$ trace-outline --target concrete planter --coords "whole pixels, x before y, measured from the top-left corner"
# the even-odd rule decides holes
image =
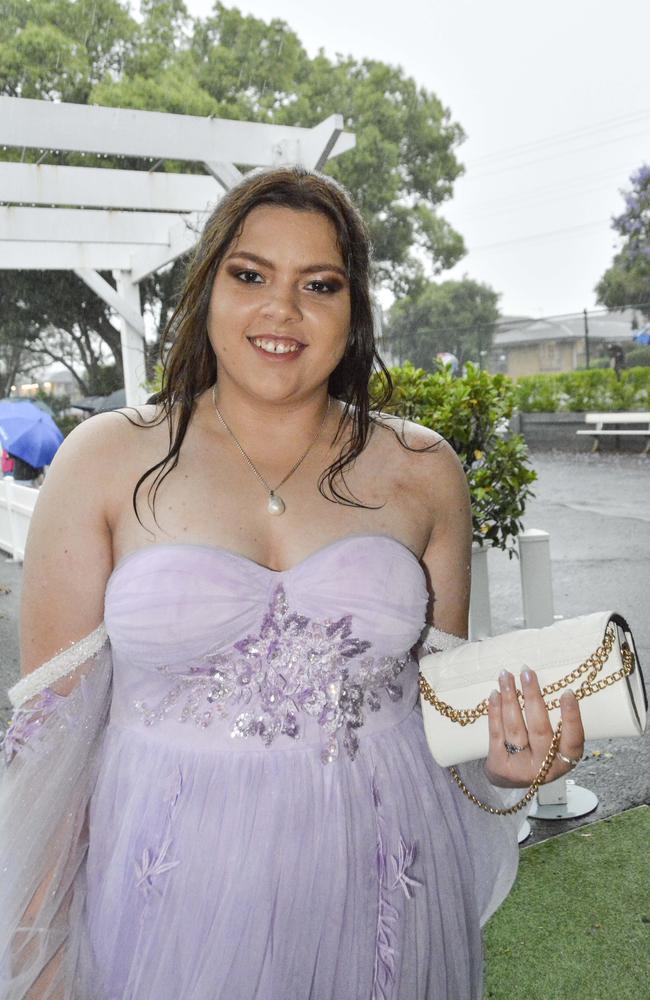
[[[586,435],[577,435],[576,430],[585,427],[584,412],[519,412],[514,414],[510,422],[510,432],[522,434],[531,450],[557,450],[586,453],[592,451],[593,437]],[[643,449],[643,442],[641,438],[629,437],[617,437],[613,435],[601,438],[600,452],[619,451],[629,453],[640,453]]]

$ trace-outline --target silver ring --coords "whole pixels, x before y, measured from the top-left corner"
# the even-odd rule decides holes
[[[555,754],[565,763],[573,767],[575,767],[580,763],[580,759],[574,759],[563,755],[558,749]]]
[[[508,754],[514,754],[522,751],[527,748],[529,744],[524,745],[526,746],[519,746],[508,741],[504,741],[504,745],[506,750]]]

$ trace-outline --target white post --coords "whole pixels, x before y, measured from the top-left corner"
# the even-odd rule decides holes
[[[472,550],[471,585],[469,619],[469,640],[478,640],[492,635],[492,627],[489,588],[488,563],[488,548],[473,543]]]
[[[124,317],[120,317],[122,358],[126,399],[126,405],[138,405],[146,402],[147,392],[143,385],[146,378],[144,338]],[[131,280],[131,274],[127,271],[117,270],[113,272],[116,280],[118,296],[137,314],[141,314],[140,303],[139,285]]]
[[[550,536],[548,532],[538,529],[528,529],[518,536],[524,622],[526,628],[540,628],[554,623],[554,612],[550,550]],[[530,818],[547,819],[566,819],[581,816],[593,810],[598,803],[597,797],[589,790],[576,785],[574,780],[562,777],[540,786],[529,814]]]
[[[528,529],[518,536],[524,623],[525,628],[537,628],[552,624],[554,620],[554,616],[550,551],[550,537],[548,532],[537,529]]]

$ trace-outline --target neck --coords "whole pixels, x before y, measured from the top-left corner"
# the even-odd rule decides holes
[[[247,444],[252,446],[261,440],[273,449],[277,445],[280,450],[296,451],[296,444],[307,443],[314,437],[322,426],[322,438],[329,434],[328,424],[334,415],[338,424],[339,407],[336,401],[330,400],[326,384],[304,398],[296,400],[264,400],[233,391],[217,382],[216,388],[206,393],[206,408],[214,412],[205,414],[211,422],[216,415],[214,411],[215,403],[228,426],[245,448]]]

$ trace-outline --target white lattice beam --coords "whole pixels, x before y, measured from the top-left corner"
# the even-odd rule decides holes
[[[76,270],[77,268],[98,270],[129,269],[134,252],[133,244],[69,243],[53,243],[0,240],[0,269],[9,270]]]
[[[41,241],[45,243],[109,243],[141,245],[168,245],[169,233],[185,217],[175,213],[135,212],[49,208],[0,207],[0,234],[9,241]]]
[[[141,248],[133,254],[130,268],[133,282],[137,282],[177,259],[192,248],[198,241],[201,231],[209,213],[194,213],[184,218],[182,222],[171,228],[169,234],[169,243],[164,247]]]
[[[297,160],[301,161],[302,144],[311,152],[313,129],[126,109],[62,103],[2,96],[0,100],[0,142],[10,146],[85,152],[114,156],[120,155],[201,162],[224,162],[249,165],[270,165],[278,160],[274,149],[286,142],[297,143]],[[337,156],[354,145],[354,135],[343,133],[330,151],[330,156]]]
[[[141,313],[133,306],[132,295],[127,299],[123,298],[114,287],[95,271],[87,269],[75,269],[75,274],[96,294],[113,309],[143,338],[145,337],[144,321]]]
[[[0,202],[31,205],[136,209],[181,212],[204,209],[207,205],[221,197],[222,187],[210,176],[125,170],[108,168],[59,166],[0,162]]]

